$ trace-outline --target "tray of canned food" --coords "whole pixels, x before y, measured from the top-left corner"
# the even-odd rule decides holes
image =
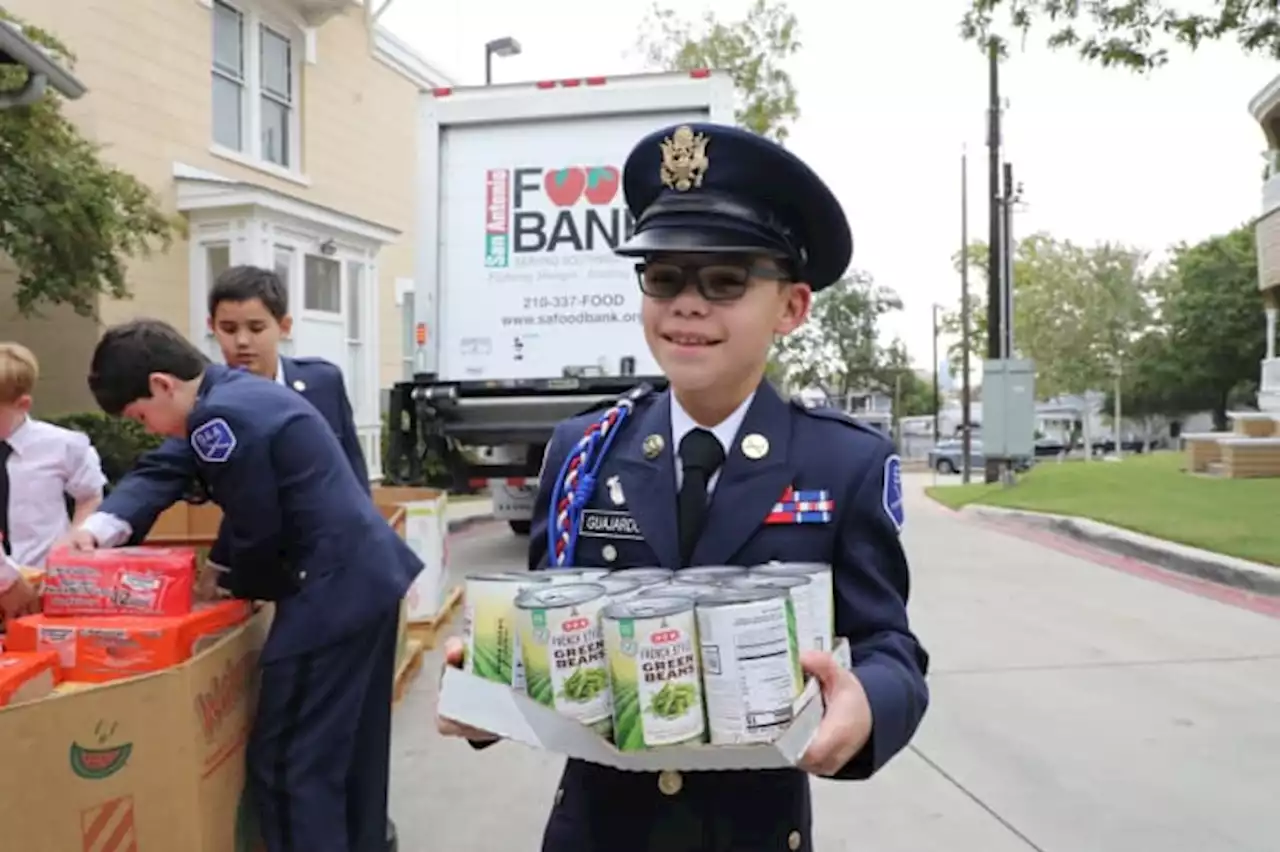
[[[583,760],[633,770],[716,770],[786,768],[797,763],[822,719],[822,702],[817,683],[804,677],[799,656],[806,649],[831,650],[848,667],[848,645],[834,638],[832,572],[827,564],[775,562],[753,567],[707,566],[671,571],[663,568],[571,569],[468,575],[464,598],[465,665],[445,672],[438,709],[441,716],[532,746]]]

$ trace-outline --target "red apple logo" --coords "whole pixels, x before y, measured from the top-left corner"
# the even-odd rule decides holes
[[[549,170],[544,177],[544,188],[547,196],[556,205],[562,207],[570,207],[578,201],[587,185],[587,178],[586,171],[579,167],[566,167],[556,170]]]
[[[589,203],[596,205],[604,205],[612,201],[618,192],[619,184],[619,173],[617,168],[610,166],[598,166],[587,169],[587,176],[585,196]]]

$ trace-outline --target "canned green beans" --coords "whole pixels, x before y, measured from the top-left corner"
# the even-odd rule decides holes
[[[607,576],[614,578],[632,580],[647,586],[670,581],[673,573],[670,569],[654,567],[637,567],[635,568],[624,568],[611,571]]]
[[[746,568],[734,566],[698,566],[679,570],[673,573],[672,581],[676,583],[693,583],[698,584],[719,583],[734,577],[742,576],[748,573]]]
[[[613,693],[613,720],[614,742],[622,752],[704,740],[705,724],[693,601],[685,597],[654,597],[611,604],[602,611],[604,642],[610,670]]]
[[[695,611],[700,647],[709,740],[714,746],[772,741],[792,720],[794,703],[803,688],[794,611],[789,594],[782,589],[725,589],[717,593],[701,595],[696,602]]]
[[[802,563],[771,562],[753,567],[751,574],[774,574],[792,576],[800,575],[809,577],[811,581],[809,589],[811,597],[810,605],[813,621],[819,632],[815,634],[821,643],[816,649],[831,652],[834,648],[834,595],[832,571],[830,564],[820,563]]]
[[[612,733],[612,701],[599,612],[608,601],[605,589],[601,584],[580,583],[528,589],[520,593],[515,600],[529,697],[595,730],[607,737]]]
[[[518,690],[525,688],[522,653],[520,647],[513,602],[518,593],[529,588],[550,585],[550,581],[541,575],[513,572],[496,572],[469,575],[465,579],[463,630],[465,646],[464,670],[483,678],[509,685]]]
[[[801,651],[813,649],[822,651],[824,634],[816,620],[812,611],[813,597],[810,587],[813,583],[809,576],[801,574],[769,574],[762,571],[730,579],[725,585],[734,588],[767,588],[784,590],[789,594],[795,614],[798,641]]]
[[[592,581],[604,587],[611,602],[623,601],[634,597],[647,588],[637,581],[629,580],[625,578],[617,578],[605,576]]]

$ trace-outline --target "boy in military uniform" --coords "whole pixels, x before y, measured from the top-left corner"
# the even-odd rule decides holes
[[[335,431],[363,491],[370,492],[369,476],[340,369],[321,358],[293,358],[280,354],[280,342],[292,328],[287,289],[275,271],[245,265],[230,268],[218,276],[208,294],[209,327],[217,340],[225,363],[293,389],[317,408]],[[134,468],[112,490],[97,513],[84,524],[100,540],[143,542],[159,514],[188,493],[205,499],[199,488],[195,455],[186,439],[170,438],[158,448],[142,455]],[[211,557],[218,563],[224,546],[220,535]]]
[[[385,850],[391,703],[399,603],[423,566],[368,499],[327,420],[296,391],[231,368],[212,364],[173,328],[155,320],[136,320],[108,330],[95,349],[88,384],[103,411],[138,421],[151,432],[189,442],[199,472],[222,511],[227,570],[219,580],[234,597],[276,602],[274,620],[260,658],[261,684],[257,713],[248,748],[249,785],[268,852],[369,852]]]
[[[927,656],[908,625],[909,569],[899,535],[904,521],[899,458],[885,436],[834,410],[783,401],[763,376],[771,342],[805,322],[814,293],[836,282],[849,266],[853,243],[842,208],[824,183],[797,157],[759,136],[731,127],[695,123],[663,129],[640,141],[626,161],[623,178],[625,196],[636,223],[633,237],[617,253],[636,258],[645,337],[671,384],[662,394],[639,388],[604,411],[589,412],[558,425],[547,450],[530,543],[529,568],[731,565],[751,566],[773,560],[829,563],[833,569],[836,634],[848,639],[853,666],[847,670],[827,651],[807,651],[802,666],[823,686],[825,717],[797,770],[647,774],[569,760],[543,837],[543,852],[745,852],[812,849],[809,786],[806,773],[841,779],[867,779],[907,744],[927,710]],[[627,513],[641,534],[618,534],[619,525],[586,524],[592,513]],[[494,737],[439,718],[440,730],[483,746]],[[817,511],[796,505],[796,491],[815,496]],[[460,664],[461,648],[455,643],[446,650],[449,663]]]

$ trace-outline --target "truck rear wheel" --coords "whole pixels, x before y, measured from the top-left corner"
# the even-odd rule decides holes
[[[527,520],[510,520],[509,525],[515,535],[525,536],[529,535],[531,530],[531,521]]]

